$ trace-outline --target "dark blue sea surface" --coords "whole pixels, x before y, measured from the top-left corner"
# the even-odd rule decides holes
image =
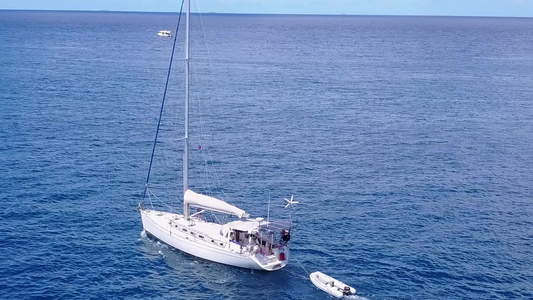
[[[309,282],[306,272],[319,270],[354,286],[360,295],[370,299],[533,299],[533,19],[502,18],[221,15],[193,15],[191,106],[191,188],[221,196],[256,216],[266,217],[269,197],[272,218],[288,217],[283,198],[292,195],[300,202],[294,213],[293,259],[287,268],[270,274],[206,262],[141,237],[142,225],[136,206],[141,200],[164,87],[173,39],[156,37],[159,30],[174,30],[178,14],[82,12],[0,11],[0,203],[0,299],[329,299]],[[183,120],[183,40],[180,34],[149,188],[162,200],[180,209]]]

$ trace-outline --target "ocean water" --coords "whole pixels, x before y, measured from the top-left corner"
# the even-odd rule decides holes
[[[266,216],[270,197],[272,218],[288,217],[283,198],[292,195],[301,203],[295,208],[291,264],[280,272],[268,273],[240,269],[203,261],[141,237],[142,225],[135,205],[141,201],[173,40],[156,36],[157,31],[176,27],[177,14],[84,12],[0,11],[0,203],[0,299],[329,299],[309,282],[306,272],[321,271],[354,286],[361,296],[370,299],[533,299],[533,23],[533,19],[502,18],[311,16],[235,15],[193,15],[191,107],[191,188],[221,196],[256,216]],[[167,204],[180,208],[183,119],[183,44],[180,35],[149,188]]]

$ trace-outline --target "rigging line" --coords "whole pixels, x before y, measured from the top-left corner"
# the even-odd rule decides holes
[[[168,208],[169,208],[171,213],[173,210],[173,208],[167,204],[156,195],[149,189],[148,190],[148,195],[150,199],[151,202],[151,198],[150,195],[151,195],[162,204]]]
[[[207,54],[208,70],[210,71],[211,79],[214,80],[214,72],[209,47],[207,42],[207,38],[205,28],[201,11],[199,8],[199,18],[201,25],[204,38],[205,49]],[[219,186],[222,186],[216,170],[215,166],[212,166],[213,173],[209,170],[208,174],[217,182]],[[232,205],[233,205],[232,201],[222,188],[218,188],[215,184],[215,190],[217,190],[225,196]],[[214,161],[207,149],[204,153],[204,157],[206,156],[212,161]],[[199,7],[197,1],[195,1],[198,7]],[[202,130],[204,129],[202,126]]]
[[[148,189],[149,194],[148,192],[148,197],[150,204],[152,208],[152,210],[154,210],[154,206],[150,195],[151,191],[149,190]]]
[[[213,196],[214,196],[212,190],[217,191],[218,189],[215,182],[210,183],[213,176],[210,171],[208,167],[206,152],[207,151],[205,146],[207,143],[205,131],[206,126],[203,118],[202,117],[204,113],[203,102],[197,93],[197,99],[198,117],[200,121],[199,123],[200,133],[199,137],[200,139],[200,145],[204,145],[202,146],[201,151],[204,163],[204,173],[207,180],[207,184],[202,181],[202,184],[205,192],[207,192]],[[195,63],[193,70],[194,79],[197,86],[199,81],[198,78],[198,74],[197,69]],[[205,34],[204,37],[205,40]]]
[[[204,145],[201,149],[203,159],[204,163],[204,171],[207,182],[201,181],[205,192],[209,192],[214,197],[212,190],[216,192],[220,190],[215,181],[211,182],[210,179],[214,179],[214,177],[211,173],[210,169],[208,165],[208,159],[206,153],[208,151],[205,146],[208,143],[204,136],[208,136],[204,133],[205,127],[205,123],[202,118],[203,112],[203,107],[202,105],[198,105],[200,124],[200,133],[201,131],[200,137],[201,145]],[[195,67],[193,72],[195,81],[198,84],[198,76]],[[201,100],[199,96],[197,98],[197,102],[200,104]],[[230,202],[232,205],[234,204]]]
[[[209,181],[209,172],[207,164],[205,153],[205,147],[206,143],[204,139],[204,121],[202,117],[202,103],[201,98],[198,94],[194,94],[196,95],[196,99],[198,110],[198,117],[200,126],[200,135],[198,136],[200,140],[200,150],[203,155],[202,155],[204,162],[204,168],[205,176],[208,182],[204,182],[202,175],[202,188],[205,193],[210,192],[211,188]],[[191,67],[195,84],[198,86],[199,84],[197,72],[197,68],[194,62]],[[215,185],[213,189],[217,189]]]
[[[205,152],[205,148],[206,140],[204,140],[204,133],[205,123],[202,117],[202,102],[199,95],[196,93],[196,98],[198,105],[196,106],[198,109],[198,114],[200,133],[199,137],[200,139],[200,145],[204,145],[201,150],[203,155],[202,156],[204,161],[205,171],[205,175],[206,183],[202,178],[202,185],[203,191],[213,196],[212,190],[217,190],[216,184],[211,184],[210,176],[210,172],[208,168],[207,163]],[[191,69],[193,73],[193,77],[196,85],[200,85],[198,83],[197,66],[194,61],[191,65]],[[199,4],[195,3],[197,8]],[[204,34],[204,42],[205,40],[205,32]]]
[[[207,40],[203,19],[200,7],[197,0],[195,3],[198,9],[199,19],[201,24],[205,47],[207,53],[207,57],[209,69],[212,80],[214,80],[214,72],[213,68],[212,61],[208,45]],[[208,175],[212,176],[215,181],[214,185],[214,189],[220,193],[224,196],[224,200],[227,199],[226,201],[233,205],[234,205],[229,197],[221,187],[221,182],[216,169],[214,165],[212,167],[213,172],[208,172]],[[206,157],[212,161],[214,161],[209,151],[204,149],[203,153],[204,155],[204,161],[206,161]],[[201,126],[202,133],[203,135],[203,126]]]
[[[211,191],[217,189],[216,184],[210,184],[209,171],[205,154],[205,148],[206,142],[204,139],[204,121],[202,117],[202,105],[201,97],[195,93],[198,110],[198,116],[200,127],[200,134],[199,136],[202,155],[204,163],[204,172],[205,176],[202,176],[202,180],[201,180],[203,192],[212,196],[214,196]],[[197,64],[193,63],[191,67],[195,84],[198,86]]]
[[[178,16],[178,21],[176,27],[176,33],[174,38],[171,56],[168,69],[166,82],[162,101],[160,111],[156,132],[154,140],[148,172],[144,190],[143,193],[143,201],[145,198],[147,189],[150,177],[155,151],[158,135],[160,128],[163,110],[167,92],[168,86],[172,65],[175,49],[179,28],[183,7],[185,0],[182,0],[179,17]]]

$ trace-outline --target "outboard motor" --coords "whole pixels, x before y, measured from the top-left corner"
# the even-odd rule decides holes
[[[350,287],[346,286],[345,285],[343,292],[345,295],[349,295],[351,294],[351,290]]]

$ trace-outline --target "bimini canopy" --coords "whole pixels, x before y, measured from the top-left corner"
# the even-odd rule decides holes
[[[250,216],[245,211],[227,203],[222,200],[213,197],[200,194],[194,192],[190,190],[187,190],[184,195],[184,201],[187,208],[187,213],[189,207],[195,207],[208,210],[213,211],[234,215],[240,218],[247,218]]]
[[[233,229],[246,232],[251,233],[255,230],[261,229],[262,230],[269,230],[280,231],[283,229],[290,230],[292,227],[292,223],[285,221],[275,221],[271,222],[263,221],[260,223],[256,220],[246,219],[248,220],[238,220],[224,224],[221,230],[224,234],[231,229]]]

